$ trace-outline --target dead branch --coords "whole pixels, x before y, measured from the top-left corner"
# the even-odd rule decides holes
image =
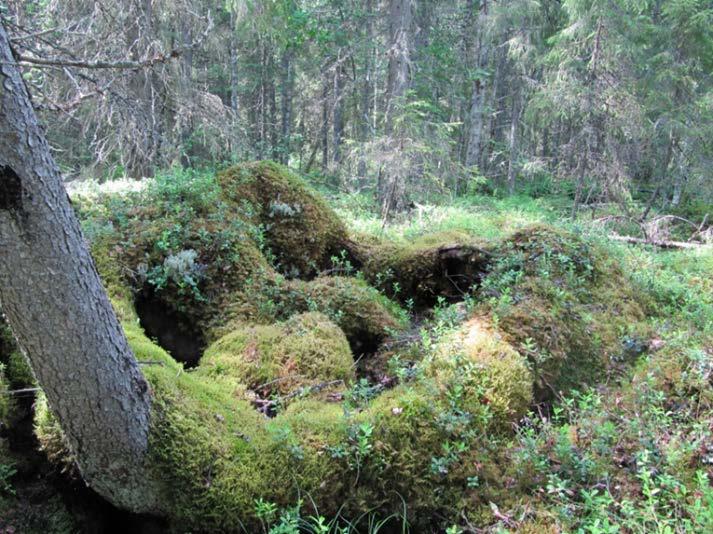
[[[205,40],[213,28],[213,22],[209,12],[207,18],[207,26],[198,39],[188,44],[177,47],[166,53],[159,53],[149,58],[139,61],[124,60],[118,61],[110,61],[104,60],[90,61],[67,58],[44,58],[17,52],[15,55],[17,63],[22,66],[57,67],[69,67],[87,69],[146,69],[179,57],[189,51],[198,48]]]
[[[642,244],[655,246],[660,248],[671,249],[697,249],[705,246],[705,244],[697,243],[674,241],[652,240],[642,238],[638,238],[626,236],[622,236],[617,234],[609,234],[610,239],[631,244]]]

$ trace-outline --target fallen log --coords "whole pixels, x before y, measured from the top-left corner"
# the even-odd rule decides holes
[[[698,249],[706,245],[702,243],[696,243],[676,241],[658,240],[652,240],[641,238],[632,237],[615,234],[609,234],[609,238],[614,240],[632,244],[641,244],[650,245],[662,248],[671,249]]]

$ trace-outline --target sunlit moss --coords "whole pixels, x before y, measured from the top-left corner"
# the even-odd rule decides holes
[[[252,209],[250,220],[254,225],[264,228],[265,245],[275,257],[275,261],[280,271],[291,276],[311,276],[327,265],[331,256],[339,252],[347,234],[344,225],[322,198],[310,190],[306,183],[285,167],[273,162],[257,162],[234,166],[218,174],[218,181],[226,198],[237,204],[249,204]]]
[[[519,354],[487,320],[476,316],[466,322],[454,332],[441,341],[438,348],[439,356],[434,363],[434,369],[439,382],[445,384],[457,376],[461,379],[466,390],[466,407],[475,412],[477,408],[468,403],[473,402],[486,402],[499,421],[508,424],[524,415],[533,403],[533,377],[525,358]]]
[[[286,394],[298,388],[323,382],[340,381],[347,386],[354,378],[354,362],[344,333],[325,316],[318,313],[308,313],[294,316],[284,323],[250,326],[239,328],[221,338],[209,347],[202,360],[198,373],[217,379],[226,378],[251,387]]]
[[[643,295],[638,294],[619,266],[596,243],[560,230],[540,225],[521,230],[503,241],[493,252],[496,259],[480,290],[480,295],[485,303],[482,308],[490,313],[507,341],[528,358],[534,372],[537,398],[549,398],[564,390],[596,380],[627,356],[625,342],[643,333],[644,327]]]

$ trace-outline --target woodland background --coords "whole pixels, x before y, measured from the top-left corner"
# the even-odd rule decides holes
[[[171,166],[212,167],[248,159],[274,159],[345,191],[373,193],[384,213],[439,194],[455,196],[470,192],[547,194],[564,193],[573,199],[572,215],[585,203],[617,202],[627,213],[636,200],[646,215],[652,205],[703,212],[713,193],[710,169],[713,156],[713,6],[706,0],[387,0],[121,0],[109,3],[74,0],[10,0],[0,8],[58,161],[68,179],[142,178]]]

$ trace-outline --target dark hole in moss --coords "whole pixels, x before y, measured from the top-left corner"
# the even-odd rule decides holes
[[[465,296],[471,293],[472,289],[480,285],[486,269],[484,262],[478,261],[472,256],[461,257],[457,256],[451,256],[446,254],[441,257],[441,270],[440,277],[442,290],[441,295],[450,302],[459,302],[464,300]]]
[[[442,299],[449,303],[455,303],[463,301],[467,296],[472,295],[474,289],[480,286],[489,269],[490,259],[489,253],[473,247],[460,245],[439,248],[437,260],[433,262],[432,267],[429,271],[421,272],[419,276],[408,282],[404,281],[403,287],[407,289],[397,296],[400,300],[405,301],[412,299],[416,309],[421,312],[432,309]]]
[[[204,336],[188,315],[174,309],[161,299],[151,288],[142,290],[138,295],[134,304],[142,327],[149,338],[155,339],[158,344],[172,355],[174,359],[185,364],[189,368],[197,365],[202,355],[206,345]]]
[[[358,360],[366,355],[370,355],[377,352],[385,336],[381,335],[377,335],[365,329],[354,332],[347,335],[348,341],[354,358]]]

